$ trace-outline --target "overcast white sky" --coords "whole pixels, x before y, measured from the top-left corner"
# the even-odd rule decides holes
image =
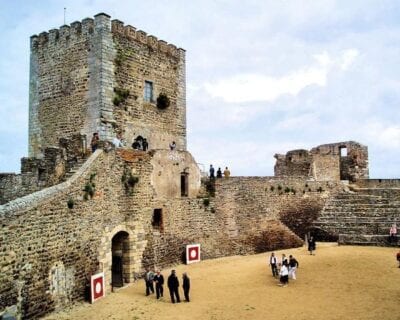
[[[167,41],[187,50],[187,107],[188,147],[198,162],[206,165],[229,166],[233,175],[273,175],[274,154],[300,148],[309,149],[320,144],[354,140],[369,146],[370,176],[374,178],[393,178],[400,176],[400,2],[379,0],[346,1],[312,0],[306,1],[272,0],[222,1],[200,0],[136,1],[28,0],[0,1],[0,172],[20,171],[20,157],[27,156],[28,118],[29,36],[63,25],[63,8],[67,7],[67,24],[103,12]]]

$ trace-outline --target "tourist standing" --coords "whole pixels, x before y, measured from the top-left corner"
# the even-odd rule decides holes
[[[168,287],[170,294],[172,304],[173,303],[175,303],[175,296],[176,298],[176,302],[179,303],[180,303],[179,291],[179,281],[177,276],[176,275],[176,271],[174,270],[172,270],[167,282]]]
[[[175,150],[176,146],[176,145],[175,141],[171,141],[173,142],[169,144],[170,149],[171,151]]]
[[[161,297],[163,297],[163,290],[164,278],[162,274],[161,275],[160,270],[157,270],[157,272],[153,279],[156,285],[155,287],[156,293],[156,298],[158,299]]]
[[[299,264],[297,260],[291,255],[289,257],[289,275],[291,279],[296,280],[296,271],[299,266]]]
[[[217,178],[222,178],[222,172],[220,166],[217,171]]]
[[[271,268],[273,277],[276,277],[278,274],[278,267],[277,269],[278,262],[276,257],[274,253],[275,252],[272,252],[269,258],[269,264]]]
[[[112,142],[112,144],[113,144],[115,148],[119,148],[123,147],[122,137],[121,133],[118,133],[114,138]]]
[[[148,149],[148,143],[146,138],[144,138],[142,144],[143,151],[147,151]]]
[[[94,132],[91,140],[91,145],[92,153],[93,153],[97,150],[99,142],[99,136],[97,132],[95,134]]]
[[[230,176],[230,172],[228,168],[229,167],[226,167],[223,173],[225,178],[229,178]]]
[[[215,177],[215,170],[212,164],[210,164],[209,175],[210,173],[210,179],[214,179]]]
[[[184,272],[182,277],[183,281],[183,287],[185,299],[186,302],[190,302],[189,296],[190,286],[190,279],[187,274],[188,273]]]
[[[397,242],[397,228],[396,224],[393,224],[390,229],[389,232],[389,239],[390,243],[394,243]]]
[[[148,296],[151,292],[153,295],[154,291],[154,287],[153,282],[154,278],[154,274],[151,270],[147,269],[146,270],[145,278],[146,288],[146,296]]]
[[[310,253],[310,255],[313,255],[313,251],[317,250],[316,249],[316,244],[314,239],[313,236],[310,236],[309,240],[308,238],[308,250]],[[314,254],[315,256],[315,253]]]

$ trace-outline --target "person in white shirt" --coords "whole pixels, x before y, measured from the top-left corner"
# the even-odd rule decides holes
[[[112,142],[115,148],[119,148],[123,147],[122,136],[119,132],[116,137],[115,136]]]
[[[289,282],[288,276],[289,272],[288,271],[288,266],[286,260],[282,265],[280,271],[280,285],[284,287],[288,285],[288,280]]]

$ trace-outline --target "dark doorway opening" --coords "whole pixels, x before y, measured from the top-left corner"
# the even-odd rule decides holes
[[[181,196],[184,197],[188,197],[188,173],[181,173]]]
[[[152,224],[153,228],[161,232],[163,231],[163,220],[162,209],[154,209],[153,213],[153,217]]]
[[[111,269],[112,273],[112,287],[122,287],[129,277],[129,271],[127,267],[129,263],[129,237],[128,232],[120,231],[113,237],[112,242],[112,265]]]

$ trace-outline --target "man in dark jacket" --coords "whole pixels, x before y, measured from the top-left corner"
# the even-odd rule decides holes
[[[172,270],[170,275],[168,278],[167,284],[169,289],[171,299],[172,303],[175,303],[175,296],[177,302],[180,303],[179,290],[178,291],[179,285],[179,281],[176,275],[176,271],[174,270]]]
[[[158,300],[161,297],[163,297],[163,290],[164,278],[162,274],[161,274],[159,270],[157,270],[157,272],[153,279],[156,284],[155,291],[156,289],[156,296]]]
[[[185,301],[190,302],[189,296],[190,286],[190,279],[187,275],[187,273],[183,273],[183,287],[185,299]]]

